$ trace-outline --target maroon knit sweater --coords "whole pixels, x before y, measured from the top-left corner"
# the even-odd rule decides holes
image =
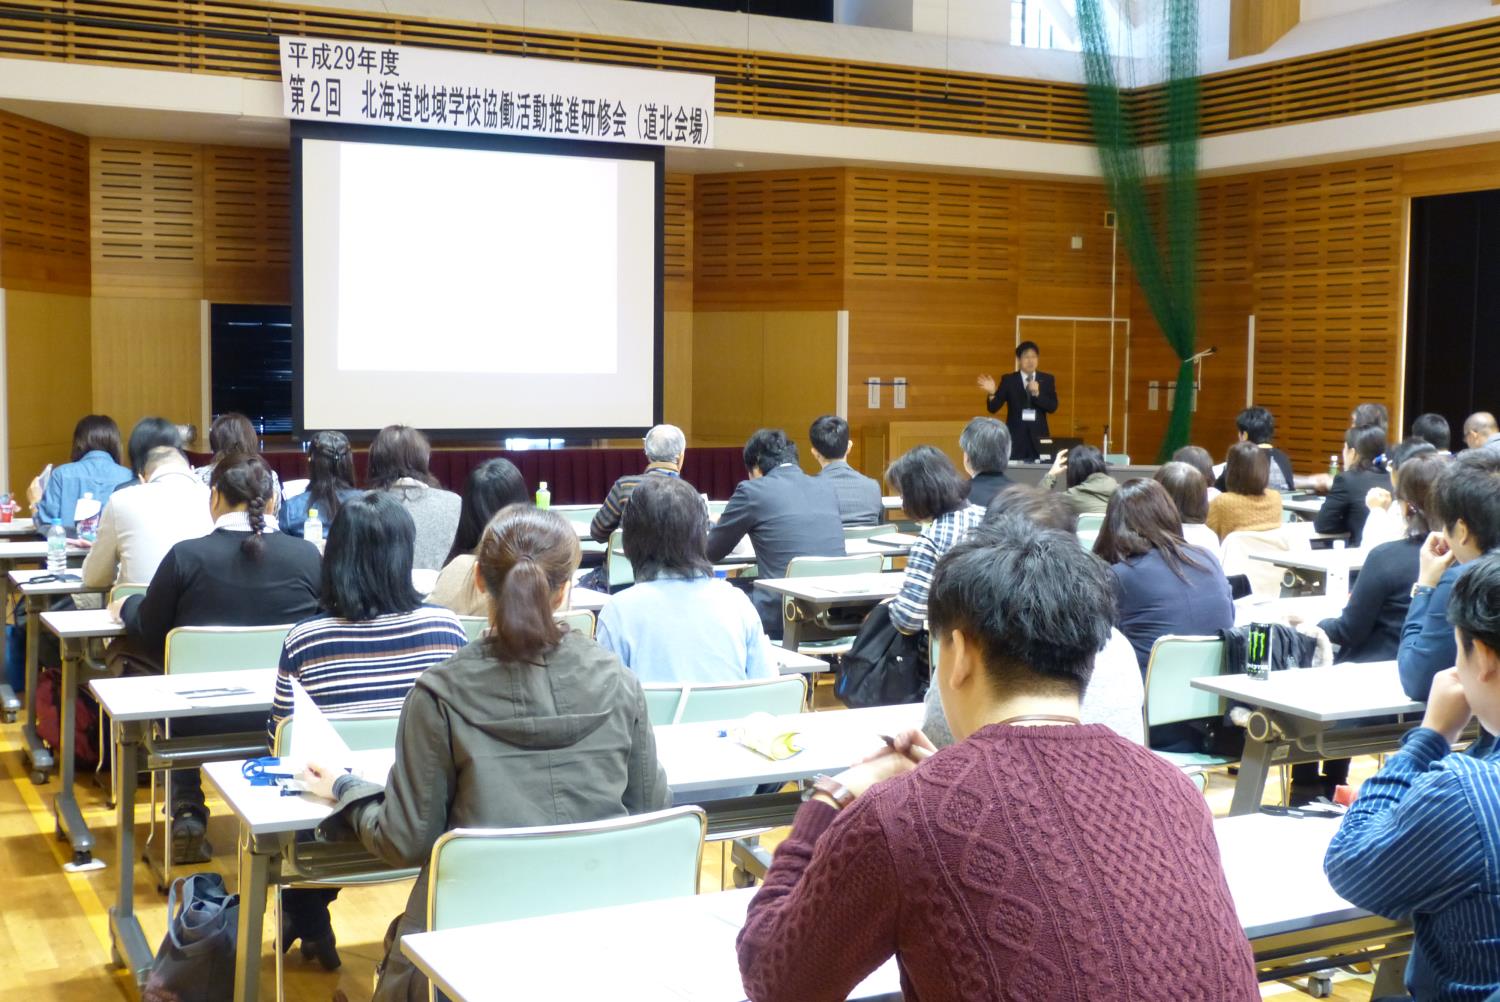
[[[1260,999],[1253,961],[1221,870],[1212,820],[1202,796],[1178,769],[1101,725],[1021,727],[994,724],[936,755],[910,774],[874,787],[841,813],[818,801],[803,805],[750,909],[737,945],[745,988],[752,1002],[844,1000],[855,985],[893,954],[898,957],[906,1002],[1075,1000],[1079,1002]]]

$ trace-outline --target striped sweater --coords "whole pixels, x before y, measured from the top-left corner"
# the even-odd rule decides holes
[[[1433,729],[1417,728],[1407,734],[1400,749],[1377,775],[1366,781],[1331,843],[1324,863],[1332,887],[1350,903],[1388,917],[1411,919],[1415,940],[1406,974],[1407,991],[1424,1002],[1480,1002],[1500,988],[1500,808],[1500,760],[1476,755],[1451,753],[1447,741]]]
[[[417,678],[425,669],[445,661],[468,643],[460,620],[448,609],[424,605],[408,613],[387,615],[364,621],[352,621],[324,615],[299,622],[289,633],[283,646],[268,729],[273,739],[278,723],[292,713],[292,680],[300,682],[316,705],[328,712],[340,714],[369,714],[399,711]]]

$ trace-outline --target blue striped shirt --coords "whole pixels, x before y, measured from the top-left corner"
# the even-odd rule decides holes
[[[445,661],[468,643],[465,630],[455,614],[446,609],[424,605],[409,613],[388,615],[365,621],[351,621],[325,615],[302,621],[291,629],[283,646],[268,729],[273,739],[278,722],[292,714],[292,679],[299,681],[316,705],[328,712],[340,714],[373,714],[399,711],[418,676],[427,668]]]
[[[1443,737],[1430,728],[1418,728],[1405,735],[1402,748],[1377,775],[1366,781],[1326,852],[1325,868],[1333,888],[1349,902],[1386,917],[1412,921],[1415,942],[1406,974],[1407,991],[1424,1002],[1480,1002],[1500,988],[1500,758],[1452,753]]]

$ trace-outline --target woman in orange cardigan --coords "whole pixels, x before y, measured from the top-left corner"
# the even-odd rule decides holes
[[[1240,442],[1230,448],[1227,457],[1225,473],[1225,491],[1210,502],[1206,524],[1222,540],[1232,532],[1244,530],[1253,531],[1274,529],[1282,525],[1282,500],[1279,492],[1268,488],[1270,462],[1266,451],[1250,442]]]

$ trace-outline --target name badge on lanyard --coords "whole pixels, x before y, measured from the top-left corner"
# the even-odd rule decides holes
[[[1037,413],[1036,409],[1030,408],[1022,409],[1021,416],[1022,420],[1026,422],[1035,422],[1037,419]]]

